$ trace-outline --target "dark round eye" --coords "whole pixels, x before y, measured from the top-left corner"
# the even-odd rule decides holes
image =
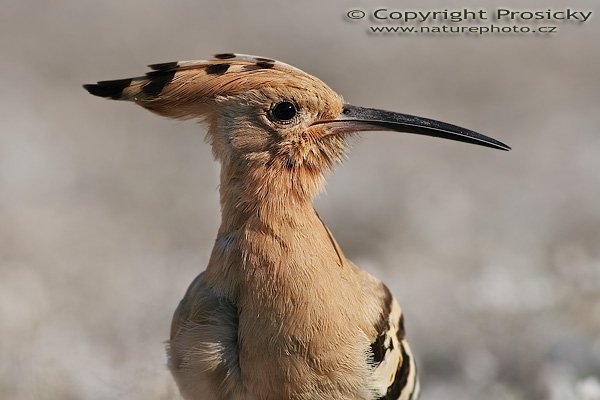
[[[288,121],[292,119],[297,115],[298,111],[295,105],[288,101],[282,101],[274,106],[271,112],[272,115],[275,120],[284,122]]]

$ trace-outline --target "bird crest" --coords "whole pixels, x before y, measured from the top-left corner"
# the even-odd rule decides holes
[[[223,53],[214,55],[213,59],[169,62],[148,65],[152,70],[143,76],[124,79],[100,81],[95,84],[87,84],[83,87],[93,95],[110,99],[132,101],[153,112],[172,118],[186,118],[205,117],[211,105],[224,98],[248,94],[255,90],[274,88],[284,92],[291,89],[297,89],[310,92],[324,98],[339,98],[339,96],[320,80],[288,64],[268,58],[242,54]]]

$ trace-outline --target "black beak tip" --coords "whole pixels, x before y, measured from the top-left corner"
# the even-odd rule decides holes
[[[512,147],[504,143],[499,141],[495,141],[494,145],[493,143],[493,148],[500,150],[507,151],[513,150],[512,149]]]

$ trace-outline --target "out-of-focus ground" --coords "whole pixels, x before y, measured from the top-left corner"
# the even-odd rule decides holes
[[[390,133],[369,133],[356,140],[348,161],[330,177],[326,194],[319,197],[317,207],[350,258],[388,283],[405,310],[409,335],[420,366],[424,399],[506,399],[595,400],[600,398],[600,116],[600,21],[595,14],[586,25],[559,24],[560,33],[548,37],[513,35],[376,36],[367,34],[368,23],[345,21],[344,12],[352,8],[373,9],[373,2],[177,1],[68,1],[40,2],[4,0],[0,22],[0,398],[9,400],[48,399],[177,399],[178,393],[165,367],[163,341],[167,338],[171,314],[190,281],[205,267],[219,221],[218,171],[199,124],[161,119],[136,106],[89,97],[80,84],[141,74],[149,63],[208,57],[215,52],[242,52],[280,59],[317,75],[355,104],[413,113],[463,125],[505,141],[515,148],[509,153],[430,138]],[[486,8],[547,9],[538,2],[425,1],[409,5],[383,4],[396,9]],[[551,7],[594,10],[594,1],[555,1]]]

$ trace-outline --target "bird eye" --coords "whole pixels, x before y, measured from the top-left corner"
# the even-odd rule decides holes
[[[294,103],[287,101],[282,101],[274,106],[271,111],[272,118],[277,121],[282,122],[288,122],[294,118],[297,115],[298,111]]]

